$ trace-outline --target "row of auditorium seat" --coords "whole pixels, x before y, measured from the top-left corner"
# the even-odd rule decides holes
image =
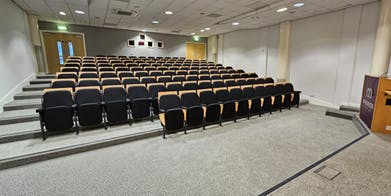
[[[124,67],[120,66],[122,67],[98,67],[100,68],[92,67],[61,67],[60,70],[62,72],[79,72],[92,71],[96,72],[107,71],[117,71],[115,72],[122,71],[180,71],[192,71],[196,73],[188,73],[190,74],[199,74],[195,72],[215,73],[213,74],[222,73],[244,73],[244,71],[240,69],[234,70],[236,69],[229,69],[222,67],[223,68],[205,67],[167,67],[163,66],[157,67],[150,67],[152,66],[144,67],[139,66],[133,67]],[[186,76],[187,73],[183,72]]]
[[[254,73],[244,73],[222,74],[188,74],[190,75],[184,74],[178,74],[181,72],[169,71],[162,72],[156,71],[141,71],[131,72],[127,71],[119,72],[111,72],[81,72],[77,73],[73,72],[60,72],[56,73],[57,79],[71,79],[94,78],[110,78],[117,77],[121,78],[130,77],[154,77],[157,79],[165,77],[165,78],[169,78],[181,80],[198,80],[219,79],[226,79],[249,78],[255,78],[259,76]],[[190,73],[192,72],[187,72]]]
[[[96,66],[111,65],[120,64],[131,66],[218,66],[218,67],[223,65],[221,64],[215,64],[211,62],[207,63],[201,62],[202,63],[194,62],[152,62],[142,62],[144,61],[139,62],[127,60],[112,60],[108,61],[104,60],[92,61],[85,61],[81,62],[77,60],[67,60],[64,65],[65,66],[79,66],[77,67],[86,66],[91,66],[89,67]]]
[[[64,130],[75,129],[77,134],[79,133],[79,128],[99,125],[102,124],[107,128],[107,124],[115,124],[123,122],[127,122],[131,123],[134,120],[149,119],[153,120],[153,116],[159,116],[161,122],[164,129],[163,138],[166,133],[200,126],[204,127],[211,124],[220,124],[225,121],[230,120],[235,120],[242,117],[248,117],[252,114],[261,115],[262,112],[272,112],[272,110],[280,110],[285,107],[290,109],[291,105],[299,105],[299,92],[293,90],[293,86],[289,83],[286,84],[266,85],[249,85],[213,88],[190,90],[185,90],[171,91],[163,84],[152,84],[147,87],[143,84],[138,84],[126,85],[126,89],[121,85],[106,86],[102,87],[97,86],[81,87],[76,87],[74,94],[72,88],[57,88],[45,89],[42,99],[42,108],[38,109],[43,139],[46,139],[47,132],[52,132]]]
[[[176,91],[183,90],[193,90],[209,88],[215,88],[235,86],[254,85],[262,84],[269,85],[273,85],[273,80],[257,80],[262,78],[233,79],[219,80],[209,80],[187,81],[165,81],[157,80],[152,77],[144,77],[140,78],[134,77],[124,78],[121,80],[118,78],[104,78],[100,80],[98,79],[81,79],[77,82],[73,79],[56,79],[51,82],[51,88],[72,88],[73,90],[78,87],[97,86],[101,87],[115,85],[122,85],[124,86],[132,84],[142,84],[148,86],[156,84],[161,84],[165,85],[167,89]]]

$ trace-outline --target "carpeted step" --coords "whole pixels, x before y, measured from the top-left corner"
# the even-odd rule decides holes
[[[6,111],[2,113],[0,113],[0,125],[4,125],[11,124],[26,122],[36,121],[39,120],[39,116],[36,112],[36,109],[28,109],[24,110],[20,110]]]
[[[33,79],[35,80],[31,80],[30,83],[31,84],[50,84],[52,80],[53,79]]]
[[[356,112],[340,111],[342,110],[332,109],[328,109],[325,114],[329,116],[331,116],[344,119],[352,120],[354,115],[356,114]]]
[[[15,100],[11,102],[4,105],[4,111],[21,110],[28,109],[39,108],[41,105],[41,99],[26,99],[22,100]]]
[[[56,75],[54,74],[40,74],[35,77],[38,79],[52,79],[56,78]]]
[[[23,91],[38,91],[48,88],[50,88],[50,84],[34,84],[32,85],[28,85],[24,87],[23,86]]]
[[[359,108],[351,106],[347,106],[343,105],[341,106],[340,106],[339,110],[343,111],[354,112],[359,112]]]
[[[15,100],[32,99],[37,99],[42,97],[43,91],[25,91],[27,92],[22,92],[15,95],[14,98]]]

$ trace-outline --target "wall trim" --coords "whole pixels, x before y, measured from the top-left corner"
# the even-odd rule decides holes
[[[301,95],[301,99],[305,99],[309,100],[309,103],[315,105],[337,109],[339,109],[339,106],[335,105],[332,103],[316,98],[303,94]]]
[[[2,97],[1,96],[0,103],[0,112],[3,112],[3,106],[9,102],[13,100],[14,95],[15,95],[20,92],[22,92],[24,86],[29,84],[29,81],[35,78],[36,76],[36,74],[34,73],[32,73],[23,80],[13,88],[6,94]]]

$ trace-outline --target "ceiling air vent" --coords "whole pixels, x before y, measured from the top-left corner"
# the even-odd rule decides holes
[[[136,17],[138,15],[137,11],[131,10],[125,10],[118,8],[113,8],[113,13],[118,15],[130,17]]]
[[[221,14],[213,13],[209,14],[206,16],[213,18],[217,18],[223,16]]]

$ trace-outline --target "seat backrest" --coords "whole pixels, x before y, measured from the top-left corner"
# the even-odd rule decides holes
[[[72,95],[72,90],[71,88],[65,89],[67,88],[64,88],[60,89],[45,89],[44,92],[42,102],[42,107],[45,109],[58,106],[63,106],[72,107],[72,106],[74,103]]]
[[[265,78],[265,83],[274,83],[274,82],[273,78],[267,77],[269,78]]]
[[[206,105],[210,104],[214,104],[218,102],[218,100],[216,94],[211,90],[204,90],[206,91],[202,91],[198,92],[199,98],[200,96],[200,101],[202,104],[206,104]]]
[[[242,87],[243,94],[245,98],[251,98],[256,97],[256,95],[255,91],[253,87],[244,87],[243,89]]]
[[[287,92],[294,92],[294,88],[292,84],[293,83],[287,83],[285,84]]]
[[[122,82],[124,85],[133,84],[139,84],[141,83],[139,79],[136,77],[125,77],[127,78],[122,78]]]
[[[187,78],[183,75],[175,75],[177,76],[172,76],[172,80],[175,81],[183,81]]]
[[[198,81],[198,89],[202,89],[211,88],[213,87],[211,82],[208,80],[204,81]]]
[[[183,89],[183,87],[181,83],[182,82],[169,82],[167,83],[166,84],[167,90],[170,91],[179,91]]]
[[[108,87],[103,89],[103,99],[105,102],[114,101],[126,101],[126,92],[124,88],[119,86],[115,87]]]
[[[171,82],[172,81],[171,76],[158,76],[157,78],[157,82],[160,83],[161,83],[164,82],[162,83]]]
[[[100,83],[98,78],[90,78],[86,79],[79,79],[78,83],[78,87],[94,86],[100,86]]]
[[[121,85],[121,82],[119,78],[103,78],[101,82],[102,86],[113,85]]]
[[[120,71],[116,74],[122,79],[123,78],[129,77],[133,77],[134,76],[132,72],[128,71]]]
[[[78,87],[77,89],[76,87],[75,99],[75,103],[79,105],[89,103],[95,103],[100,104],[102,101],[102,97],[99,87]]]
[[[114,78],[118,77],[116,73],[113,71],[111,72],[99,72],[99,77],[102,78]]]
[[[148,77],[141,77],[140,79],[141,83],[145,83],[146,84],[151,83],[155,83],[158,81],[154,78],[156,77],[150,76]]]
[[[181,103],[178,95],[174,94],[166,94],[159,96],[159,108],[165,110],[176,108],[180,108],[181,107]]]
[[[257,85],[259,86],[255,86],[254,88],[256,96],[262,97],[260,96],[265,96],[269,95],[268,91],[266,89],[263,85]]]
[[[186,90],[197,90],[198,88],[198,86],[196,82],[194,81],[185,81],[187,82],[183,82],[183,89]]]
[[[228,91],[229,90],[223,89],[219,89],[215,90],[215,93],[218,100],[224,102],[229,101],[233,101],[233,99],[231,95]]]
[[[239,100],[244,98],[244,95],[242,89],[238,87],[232,87],[234,88],[229,88],[229,92],[234,100]]]
[[[188,92],[184,93],[180,95],[181,99],[182,106],[186,107],[199,106],[201,104],[200,99],[197,94],[198,93],[192,92]]]
[[[56,78],[61,79],[76,79],[78,78],[77,73],[73,72],[57,72],[56,74]]]
[[[51,88],[75,88],[76,86],[76,84],[75,79],[56,79],[52,80],[51,84]]]
[[[139,85],[141,84],[137,85],[127,85],[127,94],[129,99],[132,100],[142,98],[147,98],[149,97],[147,88],[143,85]]]
[[[158,97],[158,93],[160,92],[167,91],[167,89],[165,85],[163,84],[165,83],[157,83],[153,84],[150,84],[148,85],[149,97],[153,98],[157,98]]]

